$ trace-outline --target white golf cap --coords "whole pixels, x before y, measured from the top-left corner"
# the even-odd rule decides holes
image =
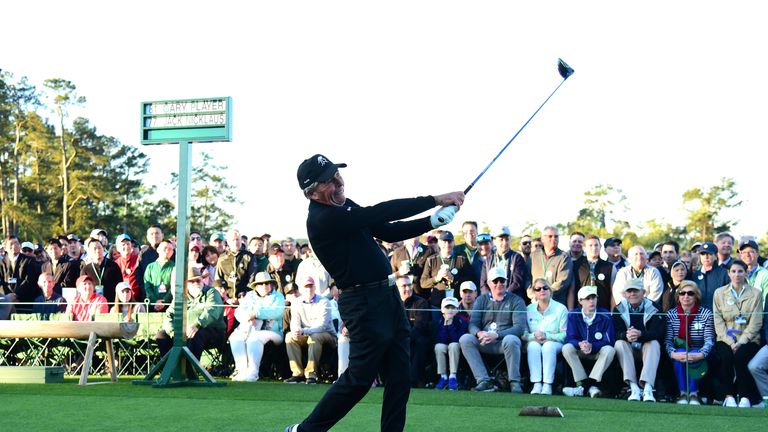
[[[456,298],[452,297],[445,297],[441,302],[441,309],[445,308],[447,306],[452,306],[456,308],[458,308],[459,304],[458,300]]]
[[[595,286],[584,286],[579,289],[579,290],[577,294],[578,296],[578,300],[580,301],[584,299],[585,299],[591,295],[593,295],[597,296],[597,287]]]
[[[488,281],[492,281],[500,278],[506,280],[507,278],[506,273],[504,269],[499,267],[493,267],[488,271],[487,278]]]
[[[467,290],[474,291],[478,290],[474,282],[470,281],[466,281],[461,283],[460,288],[460,292],[466,291]]]
[[[494,238],[496,237],[505,236],[509,236],[511,235],[508,226],[504,225],[505,226],[500,226],[495,228],[491,233],[491,234]]]
[[[33,243],[26,241],[22,243],[21,244],[21,249],[29,249],[33,251],[37,248],[36,247]]]

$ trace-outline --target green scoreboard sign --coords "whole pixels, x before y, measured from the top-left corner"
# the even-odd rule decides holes
[[[231,120],[232,102],[231,97],[161,101],[141,102],[141,144],[158,144],[188,142],[231,142]]]

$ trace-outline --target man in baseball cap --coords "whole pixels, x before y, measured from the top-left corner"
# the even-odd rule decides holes
[[[717,265],[717,246],[712,242],[705,242],[700,246],[699,253],[699,261],[700,267],[693,275],[693,279],[696,283],[701,293],[701,307],[705,307],[711,310],[713,306],[713,298],[715,290],[730,283],[730,278],[727,270],[723,267]]]
[[[437,372],[440,377],[435,387],[436,389],[441,390],[447,388],[450,390],[458,390],[458,385],[456,377],[460,358],[460,351],[459,338],[468,332],[468,323],[463,318],[457,317],[459,303],[457,299],[453,297],[446,297],[441,302],[441,310],[442,316],[437,326],[434,349],[437,363]],[[448,359],[448,365],[446,365],[446,356]]]
[[[768,270],[761,266],[759,262],[759,248],[757,242],[752,239],[748,239],[740,244],[738,249],[740,258],[747,266],[747,283],[751,286],[758,289],[763,293],[768,293]]]
[[[305,192],[313,186],[319,183],[326,182],[336,175],[339,168],[343,168],[347,166],[345,163],[335,164],[321,154],[317,154],[305,160],[300,164],[297,173],[297,177],[300,188]]]
[[[493,267],[487,272],[490,288],[490,293],[479,296],[475,302],[470,320],[469,333],[459,338],[462,352],[467,360],[478,385],[474,389],[475,391],[488,392],[498,391],[498,388],[490,377],[481,356],[481,352],[489,353],[504,354],[512,393],[522,393],[522,388],[520,384],[521,337],[527,326],[526,305],[521,297],[506,290],[505,283],[507,278],[505,268]],[[512,312],[500,313],[495,312],[503,310]]]
[[[461,283],[459,290],[460,300],[458,308],[458,315],[465,319],[469,323],[469,311],[471,311],[474,303],[478,295],[476,284],[472,281],[466,281]]]
[[[563,395],[568,396],[582,396],[586,393],[593,398],[598,397],[602,392],[600,386],[603,375],[611,364],[615,355],[615,350],[613,345],[616,341],[613,322],[610,313],[607,309],[597,306],[597,286],[588,285],[580,288],[577,294],[580,305],[568,315],[566,342],[562,348],[562,355],[571,368],[576,387],[563,387]],[[595,360],[594,364],[588,376],[582,363],[582,359]]]

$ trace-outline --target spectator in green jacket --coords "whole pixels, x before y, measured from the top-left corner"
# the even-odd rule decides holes
[[[158,254],[157,260],[148,265],[144,274],[144,285],[146,296],[149,300],[154,311],[159,312],[166,310],[172,299],[172,295],[171,276],[174,270],[175,262],[171,259],[174,253],[174,248],[169,240],[162,240],[157,248]]]
[[[199,360],[205,347],[220,344],[225,338],[226,323],[223,319],[223,300],[215,288],[203,284],[200,268],[190,268],[188,278],[186,282],[187,291],[186,308],[186,328],[184,329],[187,340],[186,345],[195,357]],[[173,345],[172,338],[174,334],[174,308],[170,307],[166,312],[162,330],[157,334],[156,339],[162,357],[166,354]]]

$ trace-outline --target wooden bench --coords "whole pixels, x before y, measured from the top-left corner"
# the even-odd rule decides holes
[[[18,339],[33,338],[47,338],[51,339],[60,338],[87,339],[88,343],[80,379],[79,385],[87,385],[87,377],[91,367],[95,347],[98,339],[104,339],[108,358],[108,364],[112,382],[117,382],[117,371],[115,365],[113,339],[129,339],[134,337],[139,329],[139,323],[133,322],[87,322],[65,321],[46,321],[8,320],[0,322],[0,338],[14,338]]]

